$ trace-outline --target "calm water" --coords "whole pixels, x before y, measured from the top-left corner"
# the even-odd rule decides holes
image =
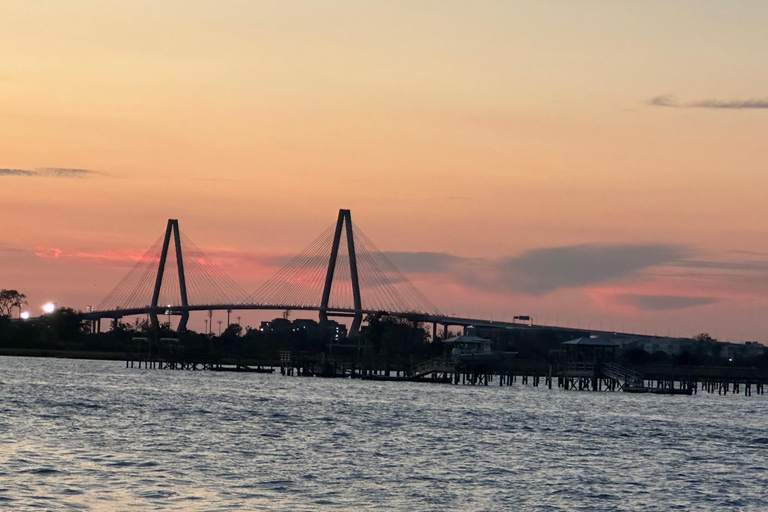
[[[560,391],[525,386],[476,388],[460,386],[302,378],[267,375],[125,369],[121,362],[81,361],[0,357],[0,509],[17,510],[381,510],[627,510],[768,511],[768,397],[700,395],[689,397],[655,396]]]

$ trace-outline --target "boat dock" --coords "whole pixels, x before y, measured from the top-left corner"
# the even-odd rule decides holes
[[[758,369],[710,367],[649,367],[644,369],[644,373],[612,363],[597,364],[585,363],[571,363],[563,366],[513,360],[500,364],[458,364],[448,359],[431,359],[406,368],[402,367],[363,365],[346,361],[307,357],[294,357],[288,352],[283,352],[280,360],[271,363],[208,361],[195,361],[176,358],[165,359],[160,357],[133,358],[126,361],[126,368],[169,370],[207,371],[257,373],[274,373],[279,371],[281,375],[326,378],[356,378],[364,380],[414,382],[461,385],[500,386],[521,385],[555,387],[568,391],[618,392],[672,395],[690,395],[702,392],[722,394],[764,395],[768,384],[768,372]]]
[[[460,385],[490,385],[509,386],[517,383],[534,387],[543,385],[551,389],[555,386],[566,391],[579,391],[643,393],[674,395],[690,395],[702,392],[726,394],[764,395],[768,384],[768,371],[754,368],[722,367],[648,366],[640,368],[628,368],[613,362],[556,362],[546,363],[516,359],[513,354],[497,353],[493,357],[473,358],[435,358],[406,365],[396,365],[375,358],[356,360],[329,357],[324,354],[293,353],[289,351],[280,351],[278,361],[226,360],[198,355],[193,357],[173,339],[161,339],[155,344],[144,338],[137,338],[137,351],[126,360],[126,368],[251,373],[272,373],[279,371],[281,375],[332,378],[357,378],[365,380],[417,382]]]

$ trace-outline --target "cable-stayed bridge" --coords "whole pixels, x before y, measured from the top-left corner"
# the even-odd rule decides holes
[[[478,319],[449,317],[441,313],[352,221],[350,211],[342,209],[334,223],[253,293],[248,294],[187,237],[180,231],[178,220],[169,219],[165,231],[99,305],[84,315],[88,320],[117,319],[127,316],[148,314],[154,327],[159,326],[158,315],[180,315],[178,330],[185,330],[191,311],[236,310],[284,310],[317,311],[321,322],[331,317],[352,317],[350,334],[357,333],[365,314],[380,314],[433,323],[433,333],[437,325],[452,326],[487,325],[521,327],[515,323],[491,322]]]

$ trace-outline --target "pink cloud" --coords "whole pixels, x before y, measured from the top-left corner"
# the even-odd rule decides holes
[[[65,255],[72,258],[81,258],[89,260],[98,260],[124,262],[135,262],[141,259],[144,253],[134,250],[128,249],[119,250],[101,250],[94,252],[89,252],[85,251]]]
[[[39,247],[34,249],[34,253],[37,257],[42,258],[59,258],[63,254],[63,250],[58,248],[44,247]]]

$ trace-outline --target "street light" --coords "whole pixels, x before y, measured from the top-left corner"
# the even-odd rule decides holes
[[[221,328],[223,321],[221,320],[219,320],[217,321],[218,325],[218,335],[220,338],[221,334]]]
[[[42,309],[44,313],[49,314],[54,312],[56,308],[56,303],[52,302],[48,302],[42,306]]]
[[[20,313],[20,318],[24,320],[26,320],[30,318],[30,313],[27,311],[23,311],[25,312]]]

